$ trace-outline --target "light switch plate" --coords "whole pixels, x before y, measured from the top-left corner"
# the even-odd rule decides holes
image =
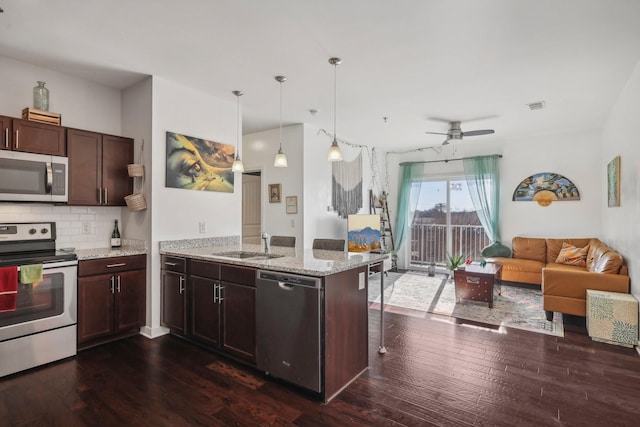
[[[363,290],[365,287],[365,274],[364,272],[360,272],[359,275],[359,279],[358,290]]]

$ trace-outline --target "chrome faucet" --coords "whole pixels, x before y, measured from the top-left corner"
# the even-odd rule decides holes
[[[270,253],[270,238],[271,236],[266,232],[262,232],[261,237],[264,241],[264,247],[265,253]]]

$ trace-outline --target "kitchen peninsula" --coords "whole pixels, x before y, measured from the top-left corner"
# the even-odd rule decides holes
[[[215,238],[164,242],[160,243],[162,274],[161,323],[173,333],[312,392],[327,402],[365,370],[368,364],[368,307],[367,294],[369,266],[380,264],[388,255],[274,247],[267,255],[259,245],[241,245],[237,239]]]

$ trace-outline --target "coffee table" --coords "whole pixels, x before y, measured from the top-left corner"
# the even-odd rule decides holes
[[[488,303],[489,308],[493,308],[493,302],[494,286],[497,286],[498,293],[501,294],[501,278],[502,266],[497,264],[487,263],[484,267],[479,264],[474,264],[466,265],[464,270],[455,269],[454,273],[456,302],[460,302],[464,299],[484,302]]]

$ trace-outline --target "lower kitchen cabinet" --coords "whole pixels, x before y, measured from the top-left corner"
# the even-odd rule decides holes
[[[81,260],[78,265],[78,347],[83,348],[136,333],[145,322],[146,302],[146,255],[136,255],[89,260]]]
[[[186,290],[187,276],[187,263],[185,258],[166,256],[161,256],[161,264],[162,268],[161,275],[161,325],[169,329],[174,333],[182,335],[186,335],[186,310],[187,294]]]
[[[242,360],[255,364],[256,333],[255,322],[255,309],[256,295],[255,282],[256,270],[251,268],[239,267],[197,260],[190,260],[189,288],[190,302],[189,307],[190,331],[189,336],[214,349],[221,350],[230,355]]]

